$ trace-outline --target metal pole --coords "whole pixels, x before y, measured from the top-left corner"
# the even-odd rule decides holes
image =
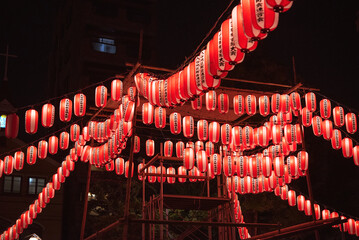
[[[161,158],[160,162],[161,172],[160,191],[160,203],[159,210],[160,220],[163,221],[163,161]],[[161,223],[160,228],[160,240],[163,240],[163,226]],[[164,155],[163,154],[163,143],[161,143],[160,146],[160,156]]]
[[[142,175],[142,219],[145,219],[145,204],[146,206],[145,201],[145,177],[146,177],[143,172]],[[145,239],[145,224],[142,224],[142,239]],[[145,159],[144,158],[142,162],[144,166],[145,163]]]

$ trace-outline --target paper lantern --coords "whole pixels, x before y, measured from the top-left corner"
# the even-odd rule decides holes
[[[232,157],[230,156],[225,156],[223,159],[223,171],[226,177],[231,177],[234,173],[235,169],[234,171],[234,162]]]
[[[13,139],[11,138],[16,138],[18,134],[19,126],[19,117],[14,113],[7,115],[6,119],[5,132],[5,136],[8,138]]]
[[[232,128],[232,137],[234,146],[241,146],[243,144],[243,140],[242,129],[240,126],[236,126]]]
[[[126,161],[125,164],[125,177],[128,178],[129,176],[130,168],[129,161]],[[132,165],[131,168],[131,177],[133,177],[134,167],[134,163],[130,164]]]
[[[357,124],[356,115],[353,113],[347,113],[345,116],[345,121],[346,129],[348,133],[353,134],[357,131]]]
[[[192,141],[188,141],[186,144],[186,148],[190,148],[194,149],[195,145]]]
[[[124,111],[123,109],[124,115],[124,121],[127,122],[132,121],[134,115],[135,107],[135,102],[131,101],[129,101],[124,104],[123,103]]]
[[[289,0],[266,0],[266,1],[268,8],[272,9],[273,11],[281,13],[284,12],[288,11],[291,7],[293,3],[293,1]]]
[[[322,218],[323,220],[327,220],[330,219],[330,211],[326,209],[322,210]]]
[[[284,127],[284,136],[286,141],[290,144],[294,142],[296,142],[296,135],[297,137],[296,127],[295,125],[287,124]]]
[[[301,108],[301,98],[299,94],[300,93],[294,92],[293,91],[290,95],[289,102],[290,106],[293,111],[299,111]]]
[[[229,98],[227,94],[221,93],[218,97],[218,109],[221,114],[223,114],[228,113],[229,109]]]
[[[299,151],[297,155],[298,164],[299,170],[304,171],[306,171],[308,168],[308,164],[309,160],[308,153],[305,151]]]
[[[204,145],[202,141],[196,141],[194,145],[195,154],[196,153],[199,151],[204,150]]]
[[[227,124],[223,124],[221,127],[221,140],[223,145],[227,145],[231,143],[232,141],[232,129],[231,125]]]
[[[3,163],[4,167],[3,168],[4,174],[8,175],[12,174],[13,170],[14,162],[13,164],[14,160],[13,157],[9,155],[5,157]]]
[[[15,151],[14,158],[14,162],[13,162],[15,170],[19,171],[22,170],[24,163],[24,153],[21,151],[17,151],[16,153]]]
[[[192,116],[187,116],[183,117],[183,135],[188,138],[192,138],[194,134],[194,121]]]
[[[146,155],[150,157],[152,157],[154,154],[155,149],[155,145],[154,140],[150,139],[149,138],[146,142]]]
[[[262,172],[263,176],[267,178],[271,176],[272,174],[272,160],[268,157],[264,157],[266,156],[262,157],[261,162],[262,160],[261,165],[260,163],[262,169],[261,170],[261,174]]]
[[[312,215],[312,211],[311,204],[310,200],[305,200],[304,207],[304,211],[306,216],[308,216]]]
[[[242,130],[242,134],[243,142],[244,146],[249,147],[253,145],[254,141],[254,133],[253,128],[249,126],[245,126]]]
[[[344,138],[342,141],[342,151],[343,155],[345,158],[349,158],[353,156],[353,144],[351,139],[349,138]]]
[[[187,175],[187,171],[185,167],[181,166],[179,167],[178,168],[178,175]],[[185,178],[180,178],[179,176],[178,181],[181,183],[183,183],[187,181],[187,179]]]
[[[184,143],[182,141],[178,141],[176,144],[176,154],[177,158],[182,158],[183,156],[184,147]]]
[[[322,99],[320,102],[320,116],[324,119],[329,119],[331,115],[331,104],[330,100],[326,99]]]
[[[270,102],[268,96],[263,95],[265,96],[260,96],[258,101],[259,107],[259,112],[261,116],[268,116],[270,112]]]
[[[199,140],[202,141],[206,141],[208,138],[208,122],[205,120],[199,120],[197,123],[197,135]]]
[[[167,173],[169,175],[175,175],[176,173],[176,172],[175,168],[171,167],[168,167],[167,170],[166,174]],[[175,177],[167,177],[167,181],[170,185],[171,184],[175,183],[176,179]]]
[[[49,137],[48,143],[49,147],[49,153],[53,155],[57,153],[58,151],[58,143],[59,141],[57,137],[56,136],[53,136]]]
[[[25,131],[29,134],[33,134],[37,132],[38,124],[38,112],[34,109],[30,109],[25,112]]]
[[[166,109],[161,107],[157,107],[155,110],[155,124],[156,128],[164,128],[166,125]]]
[[[140,137],[136,136],[135,135],[134,144],[134,153],[139,153],[141,148],[140,143]]]
[[[359,146],[355,146],[353,149],[353,156],[354,164],[357,166],[359,166]]]
[[[273,94],[271,97],[271,109],[273,113],[278,114],[276,113],[280,112],[281,108],[281,95],[279,94]]]
[[[165,141],[164,146],[164,156],[167,157],[172,157],[173,149],[173,143],[170,141]]]
[[[209,157],[211,155],[214,154],[214,144],[212,142],[208,141],[207,143],[206,141],[205,148],[206,152]]]
[[[29,146],[27,149],[26,159],[28,164],[31,165],[35,164],[36,163],[37,155],[37,148],[34,146]]]
[[[42,123],[43,127],[44,127],[48,128],[53,126],[54,122],[55,114],[55,108],[52,104],[48,103],[46,104],[44,104],[42,108]]]
[[[72,114],[72,102],[69,98],[65,98],[61,100],[59,106],[59,117],[61,121],[65,122],[69,122],[71,120]]]
[[[248,163],[248,170],[249,176],[253,178],[257,178],[260,174],[261,168],[261,164],[256,157],[250,157]]]
[[[216,109],[217,97],[216,92],[213,90],[210,91],[205,94],[206,105],[206,109],[209,111],[214,111]]]
[[[87,162],[89,161],[90,151],[91,153],[90,149],[93,149],[89,146],[84,146],[83,150],[81,154],[81,157],[80,158],[82,162]]]
[[[202,96],[200,96],[191,101],[191,105],[193,110],[200,110],[202,107]]]
[[[77,93],[74,97],[73,103],[74,111],[75,116],[80,117],[84,116],[86,112],[86,96],[84,94],[80,93],[78,95]]]
[[[283,113],[289,113],[291,109],[290,100],[290,99],[289,95],[285,94],[282,94],[280,97],[280,103],[281,101],[280,106],[281,106],[280,111]]]
[[[323,138],[326,140],[330,140],[332,138],[333,134],[333,125],[331,120],[324,120],[323,122],[322,120],[322,124],[321,126]]]
[[[223,59],[231,65],[234,65],[242,62],[244,59],[245,54],[240,49],[235,46],[234,35],[233,22],[231,18],[224,21],[221,26],[221,29],[219,37],[220,37],[219,41],[221,42],[222,49]]]
[[[160,167],[162,166],[158,166],[156,170],[157,175],[158,174],[162,174],[160,173],[165,174],[166,174],[166,168],[164,166]],[[164,182],[166,181],[166,177],[157,176],[157,180],[160,184],[160,182]]]
[[[316,116],[312,118],[312,126],[314,135],[319,137],[320,136],[323,134],[322,129],[322,121],[321,117],[317,116]]]
[[[41,141],[39,141],[38,146],[38,155],[39,159],[45,159],[47,156],[48,149],[48,145],[47,141],[43,140]]]
[[[69,133],[65,132],[62,132],[60,135],[59,141],[59,145],[60,149],[64,150],[68,148],[69,146]]]
[[[78,141],[80,134],[80,126],[77,124],[73,124],[72,126],[71,124],[70,131],[70,139],[73,143],[74,142]]]
[[[283,177],[284,175],[284,158],[282,157],[275,157],[273,163],[274,172],[277,177]]]
[[[201,150],[196,153],[196,162],[197,168],[198,168],[200,172],[207,172],[208,162],[208,160],[206,152],[203,150]]]
[[[175,112],[174,112],[170,114],[170,130],[172,134],[179,134],[181,131],[181,115],[179,113]]]
[[[343,126],[345,122],[344,117],[344,111],[342,107],[338,106],[333,109],[333,117],[335,126],[340,127],[342,127]]]
[[[316,97],[314,93],[312,92],[308,92],[310,93],[305,94],[305,100],[306,108],[311,112],[315,112],[316,110]]]
[[[139,172],[143,169],[143,168],[145,164],[143,163],[139,163],[137,169],[137,174],[138,172],[137,176],[138,174],[138,179],[141,181],[147,178],[147,177],[145,174],[144,177],[142,173]],[[147,173],[147,169],[146,169],[142,172]]]
[[[283,135],[282,128],[280,125],[273,125],[272,130],[272,140],[273,144],[279,144],[282,140]]]
[[[233,103],[234,113],[237,115],[243,115],[245,112],[245,106],[244,97],[241,95],[235,95],[233,99]]]
[[[293,156],[289,156],[287,159],[287,163],[289,174],[290,176],[294,178],[298,176],[299,165],[297,157]],[[303,163],[302,161],[301,163]]]
[[[210,155],[210,165],[211,170],[214,175],[220,175],[222,172],[222,162],[221,158],[219,154],[214,154]]]
[[[101,108],[105,106],[106,106],[107,102],[107,88],[103,85],[99,85],[101,86],[96,87],[95,92],[95,103],[96,107]]]
[[[123,133],[125,137],[131,137],[132,135],[132,122],[123,122]]]
[[[342,135],[340,131],[341,130],[335,129],[334,128],[333,133],[331,140],[331,144],[333,149],[337,150],[341,148],[342,146]]]
[[[301,117],[302,121],[303,126],[308,127],[311,125],[312,121],[312,112],[310,112],[306,107],[302,109],[302,115],[301,113],[302,119]]]
[[[117,175],[121,175],[124,174],[124,159],[122,158],[116,158],[115,163],[115,171]]]
[[[299,211],[304,211],[305,207],[305,201],[306,201],[304,196],[303,195],[299,195],[298,197],[297,195],[297,207]]]
[[[191,170],[193,168],[194,164],[194,152],[193,148],[185,148],[183,152],[183,165],[187,170]]]
[[[111,83],[111,99],[114,101],[118,101],[122,98],[123,92],[123,85],[122,81],[118,79],[114,79]]]
[[[250,116],[255,114],[256,112],[256,97],[253,95],[248,95],[245,97],[246,113]]]

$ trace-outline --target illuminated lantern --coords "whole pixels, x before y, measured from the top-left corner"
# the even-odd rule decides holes
[[[137,136],[135,136],[134,143],[134,153],[139,153],[140,151],[140,138]]]
[[[247,193],[253,193],[253,178],[249,177],[251,176],[248,176],[244,177],[244,192]]]
[[[185,148],[183,154],[183,165],[187,170],[191,170],[193,168],[194,164],[194,152],[193,148]]]
[[[310,93],[305,94],[305,100],[306,108],[311,112],[315,112],[316,108],[316,97],[314,93],[312,92],[308,92]]]
[[[86,111],[86,96],[84,94],[80,93],[74,96],[73,104],[74,106],[74,115],[78,117],[81,117],[85,115]]]
[[[69,171],[73,171],[75,166],[75,161],[72,161],[72,159],[70,155],[69,154],[66,158],[66,167],[68,170]],[[76,160],[77,162],[77,159]]]
[[[70,99],[66,98],[65,98],[61,100],[59,106],[59,117],[61,121],[65,122],[69,122],[71,120],[72,114],[72,101]]]
[[[166,125],[166,109],[165,109],[161,107],[157,107],[155,110],[155,124],[156,128],[164,128]]]
[[[14,161],[12,156],[9,155],[5,157],[3,162],[4,166],[4,170],[3,168],[4,174],[8,175],[12,174],[13,170],[14,163],[12,162]]]
[[[306,216],[308,216],[312,215],[312,211],[311,204],[310,200],[305,200],[304,207],[304,211]]]
[[[232,139],[232,129],[231,125],[227,124],[223,124],[221,127],[221,140],[223,145],[227,145],[231,143]]]
[[[175,112],[174,112],[170,114],[170,130],[172,134],[179,134],[181,131],[181,115],[179,113]]]
[[[286,141],[290,144],[294,142],[296,142],[296,137],[297,133],[296,131],[296,127],[295,125],[287,124],[284,127],[284,136]]]
[[[124,159],[122,158],[117,158],[115,161],[115,171],[117,175],[121,175],[124,174],[124,168],[125,170],[124,163]]]
[[[187,175],[187,171],[185,167],[181,166],[178,168],[178,175]],[[185,178],[180,178],[179,176],[178,181],[181,183],[183,183],[187,181],[187,179]]]
[[[284,175],[284,158],[282,157],[275,157],[273,163],[274,172],[277,177],[283,177]]]
[[[205,148],[206,152],[209,157],[211,155],[214,154],[214,145],[213,143],[208,141],[207,143],[206,141]]]
[[[342,107],[338,106],[333,109],[333,117],[335,126],[340,127],[342,127],[343,126],[345,122],[344,117],[344,111]]]
[[[283,135],[282,132],[282,127],[279,125],[274,125],[272,128],[272,138],[273,144],[280,144],[280,143],[282,140]]]
[[[42,123],[43,127],[47,127],[48,128],[53,126],[54,122],[55,112],[55,108],[52,104],[48,103],[46,104],[44,104],[42,108]]]
[[[64,150],[68,148],[69,146],[69,133],[65,132],[62,132],[60,135],[59,141],[59,145],[60,149]]]
[[[323,138],[326,140],[330,140],[332,138],[333,134],[333,125],[331,120],[325,120],[323,121],[322,122],[322,126],[321,124]]]
[[[166,168],[164,166],[160,167],[162,166],[158,166],[156,170],[156,173],[159,174],[166,174]],[[157,176],[157,180],[160,184],[160,182],[164,182],[166,181],[166,177],[162,177],[162,178],[161,180],[161,176]]]
[[[273,11],[281,13],[284,12],[288,11],[291,7],[293,3],[293,1],[291,0],[266,0],[267,6],[268,8],[273,10]]]
[[[35,164],[36,163],[37,155],[37,148],[34,146],[30,146],[27,148],[27,152],[26,159],[28,164],[31,165]]]
[[[293,92],[290,94],[290,98],[289,100],[290,106],[293,111],[299,111],[301,108],[301,99],[299,93],[295,92]]]
[[[218,98],[218,109],[221,114],[223,114],[228,113],[229,109],[229,98],[227,94],[221,93]]]
[[[314,209],[316,220],[319,220],[321,217],[321,213],[320,206],[318,204],[314,204]]]
[[[261,116],[268,116],[268,115],[270,112],[270,102],[268,96],[260,96],[259,99],[259,112]]]
[[[125,177],[127,178],[129,177],[129,173],[130,169],[129,161],[126,161],[125,164]],[[131,168],[131,177],[133,177],[134,167],[134,163],[130,164],[132,165]]]
[[[176,144],[176,154],[177,158],[183,158],[184,144],[182,141],[178,141]]]
[[[288,198],[288,187],[287,185],[283,185],[285,186],[281,187],[280,192],[280,196],[282,200],[287,200]]]
[[[295,206],[296,204],[296,192],[292,190],[289,190],[288,193],[288,202],[289,206]]]
[[[242,129],[240,126],[236,126],[232,128],[232,134],[233,144],[236,146],[241,146],[243,144],[243,140]]]
[[[88,124],[88,133],[90,138],[94,138],[95,136],[95,132],[97,128],[97,125],[98,123],[94,121],[89,121]]]
[[[202,141],[196,141],[194,145],[195,154],[196,153],[199,151],[204,150],[204,145]]]
[[[201,150],[196,153],[196,163],[198,168],[200,172],[207,172],[208,162],[207,155],[205,151],[203,150]]]
[[[349,158],[353,156],[353,144],[351,139],[349,138],[344,138],[342,141],[342,151],[343,155],[345,158]]]
[[[137,169],[137,174],[138,172],[137,176],[138,174],[138,179],[141,181],[147,178],[147,177],[145,174],[143,179],[143,174],[140,172],[143,168],[144,167],[144,163],[139,163]],[[143,172],[143,173],[147,173],[147,169],[146,168]]]
[[[355,234],[356,224],[354,219],[350,218],[349,218],[347,222],[348,226],[348,233],[352,235],[353,235]]]
[[[245,98],[246,109],[246,113],[249,115],[254,115],[256,112],[256,97],[253,95],[247,95]]]
[[[188,138],[189,138],[193,137],[194,133],[194,120],[192,116],[185,116],[183,119],[183,135]]]
[[[129,137],[132,136],[132,122],[123,122],[123,133],[125,137]]]
[[[234,113],[237,115],[243,115],[245,112],[245,106],[244,97],[241,95],[237,95],[233,97],[233,103]]]
[[[170,141],[165,141],[164,146],[164,156],[167,157],[172,157],[173,149],[173,143]]]
[[[289,172],[289,175],[294,178],[298,176],[298,169],[299,171],[298,161],[297,157],[293,156],[289,156],[287,159],[287,164]]]
[[[299,170],[304,171],[306,171],[308,168],[308,164],[309,160],[308,153],[305,151],[299,151],[297,155],[298,164]]]
[[[77,124],[73,124],[72,126],[71,124],[70,131],[70,139],[73,143],[74,142],[78,141],[80,134],[80,126]]]
[[[248,126],[247,126],[243,128],[242,131],[243,144],[248,147],[252,146],[254,142],[254,132],[252,127]]]
[[[124,121],[127,122],[132,121],[134,114],[135,107],[135,103],[133,101],[129,101],[124,104],[123,103],[124,109]]]
[[[114,101],[118,101],[122,98],[123,92],[123,85],[122,81],[118,79],[114,79],[111,83],[111,99]]]
[[[227,156],[223,158],[223,171],[226,177],[231,177],[234,173],[235,169],[234,168],[234,162],[232,157],[231,156]]]
[[[34,109],[29,109],[31,110],[27,110],[25,114],[25,131],[29,134],[33,134],[37,132],[38,124],[38,112]]]
[[[312,126],[314,135],[319,137],[320,136],[323,134],[322,129],[322,121],[321,117],[317,116],[316,116],[312,118]]]
[[[170,167],[168,168],[167,169],[167,174],[170,175],[175,175],[176,173],[176,172],[175,168],[171,167]],[[176,179],[175,177],[167,177],[167,181],[170,185],[171,184],[175,183]]]
[[[90,151],[91,147],[89,146],[84,146],[83,150],[81,154],[81,158],[80,158],[82,162],[88,162],[89,158]]]
[[[331,144],[333,149],[337,150],[341,148],[342,146],[342,135],[340,131],[341,130],[335,129],[334,128],[333,133],[331,140]]]
[[[199,176],[199,172],[200,173],[196,166],[194,166],[189,172],[188,170],[188,175],[191,176],[197,176],[195,177]],[[197,182],[197,178],[189,178],[189,181],[192,182]]]
[[[250,157],[248,162],[248,168],[249,176],[253,178],[257,178],[260,174],[261,167],[261,163],[259,161],[258,162],[256,157]]]
[[[39,142],[38,145],[38,155],[39,159],[45,159],[47,156],[48,149],[48,145],[47,141],[43,140]]]
[[[150,157],[154,155],[155,147],[155,145],[154,140],[150,139],[149,138],[146,142],[146,155]]]
[[[224,21],[221,26],[221,29],[219,37],[221,37],[220,41],[222,44],[222,52],[224,60],[230,64],[230,65],[234,65],[240,63],[244,60],[244,56],[245,56],[244,52],[240,51],[240,49],[235,46],[234,37],[234,35],[233,22],[231,18]]]
[[[289,113],[291,109],[290,103],[290,99],[289,95],[285,94],[282,94],[280,97],[280,103],[281,101],[280,106],[281,106],[280,111],[284,113]]]
[[[214,111],[216,107],[217,100],[217,96],[215,91],[214,90],[210,90],[212,91],[207,92],[205,96],[206,98],[206,109],[209,111]]]
[[[208,122],[205,120],[199,120],[197,123],[197,135],[199,140],[202,141],[206,141],[208,138]]]
[[[348,133],[353,134],[357,131],[357,124],[356,115],[353,113],[347,113],[345,116],[345,121],[346,129]]]
[[[354,164],[357,166],[359,166],[359,146],[355,146],[353,149],[353,156]]]
[[[303,126],[308,127],[311,125],[312,121],[312,112],[310,112],[306,107],[302,109],[302,116],[301,114],[302,118],[301,117],[302,121]]]
[[[279,94],[273,94],[271,97],[271,106],[272,112],[276,114],[280,112],[281,108],[281,95]]]
[[[15,151],[14,158],[14,164],[13,162],[15,170],[20,171],[18,170],[22,170],[24,163],[24,153],[21,151],[17,151],[16,153]]]
[[[298,197],[297,195],[297,207],[299,211],[304,211],[305,207],[305,201],[306,201],[304,196],[303,195],[299,195]]]
[[[272,174],[272,160],[268,157],[262,157],[262,164],[261,162],[262,172],[263,176],[267,178],[271,176]],[[237,169],[238,171],[238,168]]]
[[[191,101],[191,105],[193,110],[200,110],[202,107],[202,96],[200,96]]]
[[[99,85],[101,86],[96,87],[95,92],[95,103],[96,107],[101,108],[105,106],[106,106],[107,102],[107,88],[103,85]]]
[[[221,158],[219,154],[214,154],[210,155],[210,165],[211,170],[214,175],[220,175],[222,172],[222,162]]]
[[[19,126],[19,117],[14,113],[12,114],[7,115],[6,119],[5,132],[5,136],[8,138],[16,138],[18,134]]]
[[[324,119],[329,119],[331,115],[331,104],[330,100],[326,99],[322,99],[320,102],[320,116]]]
[[[190,148],[194,149],[195,145],[192,141],[188,141],[186,144],[186,148]]]
[[[326,209],[325,209],[323,210],[322,211],[322,219],[325,220],[330,219],[330,211]]]

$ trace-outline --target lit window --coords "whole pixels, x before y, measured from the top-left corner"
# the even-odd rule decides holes
[[[5,128],[6,126],[6,115],[1,115],[0,118],[0,128]]]
[[[114,54],[116,53],[116,49],[115,42],[113,39],[103,38],[96,38],[96,39],[92,44],[94,50],[96,51],[103,52],[107,53]]]
[[[21,177],[19,176],[4,176],[4,192],[7,193],[20,193],[21,189]]]
[[[30,177],[29,180],[28,194],[39,194],[45,186],[45,179],[43,178],[38,178]]]

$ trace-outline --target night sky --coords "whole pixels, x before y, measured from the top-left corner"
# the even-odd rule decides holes
[[[358,115],[359,103],[358,91],[359,71],[359,61],[358,54],[359,38],[358,1],[310,0],[299,0],[294,2],[292,9],[280,15],[278,28],[265,39],[259,43],[258,49],[247,55],[244,61],[254,62],[261,58],[277,64],[290,71],[292,70],[292,56],[295,57],[297,75],[307,87],[321,88],[321,93],[349,107]],[[10,53],[18,55],[18,59],[10,59],[9,68],[10,99],[14,105],[18,107],[42,101],[49,97],[45,90],[48,82],[47,71],[48,56],[51,49],[53,23],[56,12],[58,1],[22,1],[21,5],[17,1],[5,0],[0,3],[0,52],[4,52],[8,43],[10,47]],[[158,29],[157,40],[158,66],[175,69],[188,57],[201,41],[225,8],[229,4],[230,0],[212,0],[208,1],[188,0],[177,1],[159,0],[158,13]],[[359,197],[357,193],[359,178],[359,168],[354,165],[352,159],[344,159],[341,155],[341,151],[336,152],[331,149],[330,144],[318,138],[313,141],[313,147],[309,147],[321,162],[317,161],[314,166],[317,170],[313,174],[312,180],[314,189],[319,192],[314,196],[319,202],[323,202],[339,210],[359,216]],[[0,57],[0,77],[3,77],[4,58]],[[253,80],[275,82],[269,75],[268,79],[248,79]],[[241,64],[236,77],[241,78]],[[292,79],[288,79],[287,84],[291,84]],[[358,132],[353,137],[358,140]]]

